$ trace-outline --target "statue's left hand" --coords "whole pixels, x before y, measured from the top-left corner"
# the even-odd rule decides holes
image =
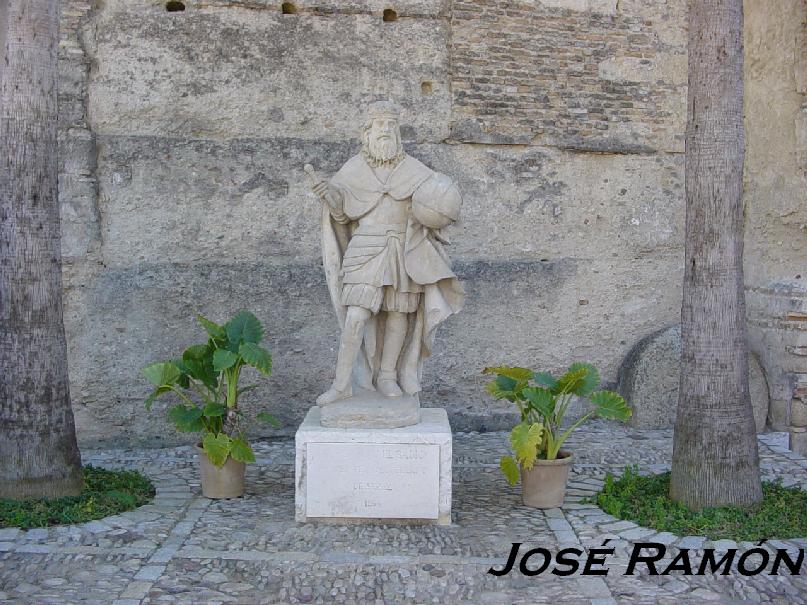
[[[445,245],[451,245],[450,241],[447,237],[442,234],[442,230],[432,230],[432,232],[435,238],[436,239],[440,242]]]

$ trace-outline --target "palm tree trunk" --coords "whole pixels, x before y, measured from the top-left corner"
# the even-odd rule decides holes
[[[81,458],[77,445],[69,393],[66,345],[63,323],[59,209],[57,193],[57,93],[58,0],[3,0],[0,10],[0,40],[2,44],[0,74],[0,373],[0,497],[11,498],[76,495],[82,488]]]
[[[686,180],[686,231],[685,270],[682,311],[682,357],[679,399],[676,419],[670,497],[694,509],[722,505],[749,505],[762,499],[756,434],[749,392],[742,263],[743,241],[742,181],[744,152],[743,113],[743,0],[689,0],[688,115],[685,162]]]

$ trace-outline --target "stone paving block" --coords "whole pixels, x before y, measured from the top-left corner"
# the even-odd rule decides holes
[[[686,591],[690,588],[687,583],[681,580],[676,579],[672,579],[662,585],[664,589],[675,594],[681,593]]]
[[[611,523],[617,520],[615,516],[603,513],[600,509],[596,512],[588,513],[584,513],[586,522],[589,523],[594,523],[598,524]]]
[[[618,522],[603,524],[599,525],[599,529],[611,532],[619,532],[625,530],[636,528],[638,526],[634,523],[629,521],[618,521]]]
[[[129,584],[123,592],[118,597],[122,599],[141,599],[145,597],[153,585],[153,582],[142,580],[135,580]]]
[[[679,537],[669,532],[661,532],[652,537],[652,541],[663,544],[667,546],[672,544],[679,539]]]
[[[16,552],[33,554],[35,553],[39,554],[48,553],[52,551],[53,547],[47,544],[27,544],[23,543],[16,548]]]
[[[138,580],[155,581],[162,575],[165,570],[165,565],[148,565],[143,567],[135,574],[134,579]]]
[[[602,578],[596,577],[579,577],[577,582],[582,594],[588,597],[600,597],[611,598],[612,596],[611,592],[606,583]]]
[[[24,537],[25,539],[30,541],[47,539],[49,534],[49,530],[44,528],[37,528],[33,529],[30,529],[25,532]]]
[[[579,539],[576,534],[572,531],[555,531],[554,533],[556,538],[560,544],[566,544],[568,543],[579,544]]]
[[[704,601],[718,601],[722,600],[720,595],[713,591],[703,588],[698,588],[691,592],[689,596]]]
[[[679,548],[694,549],[701,549],[703,546],[706,538],[701,536],[687,536],[678,541],[675,546]]]
[[[551,530],[572,531],[572,526],[563,518],[548,518],[546,522],[548,526]]]
[[[645,538],[649,539],[646,541],[652,541],[652,535],[656,533],[653,529],[638,527],[633,529],[629,529],[625,531],[619,532],[619,536],[627,540],[639,540]]]
[[[83,529],[92,533],[99,533],[109,531],[111,528],[109,524],[98,521],[93,521],[82,524]]]
[[[160,548],[153,554],[149,560],[149,563],[166,563],[172,558],[179,548],[177,544],[173,546],[164,546]]]
[[[8,528],[0,528],[0,541],[7,541],[12,540],[16,538],[21,534],[21,530],[18,528],[10,527]]]
[[[563,506],[565,510],[573,511],[576,513],[581,513],[591,511],[600,513],[601,511],[597,506],[592,504],[587,504],[572,503]]]

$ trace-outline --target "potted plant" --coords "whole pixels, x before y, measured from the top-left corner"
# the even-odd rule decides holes
[[[486,368],[483,372],[497,376],[485,389],[497,399],[505,399],[516,404],[522,420],[511,430],[510,441],[514,455],[501,457],[500,467],[510,484],[515,485],[521,475],[522,485],[522,498],[525,505],[540,508],[560,507],[564,499],[569,470],[573,462],[573,454],[560,448],[575,429],[593,416],[626,421],[632,413],[625,401],[618,393],[599,389],[599,374],[591,364],[573,363],[563,375],[557,378],[546,372],[535,373],[528,369],[508,366]],[[574,396],[587,399],[594,407],[566,429],[562,429],[563,418]]]
[[[271,371],[271,357],[268,351],[259,345],[263,337],[263,327],[255,316],[247,311],[240,311],[224,325],[217,324],[201,316],[196,317],[209,336],[205,344],[193,345],[185,350],[181,358],[151,364],[143,368],[142,373],[155,387],[145,403],[149,411],[155,399],[163,394],[172,393],[182,401],[169,409],[168,415],[180,432],[200,432],[201,439],[197,446],[199,455],[203,496],[211,498],[232,498],[242,496],[244,489],[245,463],[255,462],[254,452],[243,434],[244,414],[238,407],[239,396],[258,385],[239,388],[238,383],[242,368],[252,366],[267,377]],[[256,419],[278,426],[276,419],[266,412],[259,412]]]

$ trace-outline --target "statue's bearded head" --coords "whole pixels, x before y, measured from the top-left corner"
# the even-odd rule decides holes
[[[404,156],[399,125],[400,110],[398,106],[388,101],[372,103],[368,111],[368,118],[362,130],[363,154],[373,166],[381,166],[386,165],[393,166],[399,162]]]

